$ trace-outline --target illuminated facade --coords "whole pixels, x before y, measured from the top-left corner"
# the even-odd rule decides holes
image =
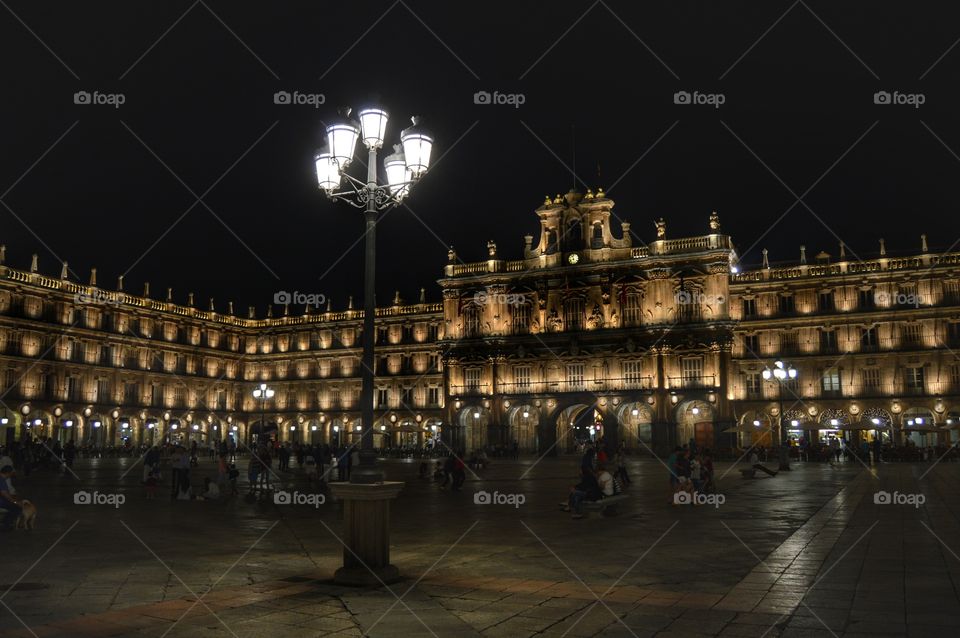
[[[819,439],[846,431],[849,440],[879,436],[924,444],[951,437],[960,420],[960,363],[953,351],[960,346],[960,254],[930,254],[924,238],[919,256],[893,258],[885,255],[866,261],[820,255],[810,264],[737,271],[737,255],[716,214],[707,218],[702,236],[670,239],[663,219],[656,223],[656,240],[636,246],[627,221],[614,228],[613,200],[590,191],[548,199],[537,210],[540,237],[526,236],[522,260],[503,260],[491,241],[484,262],[462,263],[452,249],[439,284],[443,302],[395,303],[377,310],[376,446],[420,446],[437,436],[456,450],[515,443],[522,451],[569,452],[577,440],[604,437],[634,450],[663,452],[692,438],[702,445],[721,447],[771,441],[769,431],[779,420],[778,386],[763,379],[762,370],[781,358],[800,372],[785,390],[784,419],[793,438]],[[287,441],[349,443],[358,439],[362,312],[351,309],[259,318],[218,311],[173,302],[125,292],[98,288],[94,272],[88,285],[40,274],[35,260],[28,271],[4,266],[0,249],[0,371],[3,375],[0,430],[7,441],[29,430],[39,435],[102,445],[196,439],[203,443],[234,437],[238,442],[265,435]],[[269,384],[275,395],[263,405],[251,393],[259,383]]]

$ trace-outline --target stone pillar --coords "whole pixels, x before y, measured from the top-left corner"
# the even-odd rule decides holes
[[[343,518],[344,522],[343,541],[345,545],[343,553],[343,566],[335,572],[334,579],[337,584],[356,586],[378,586],[395,582],[400,579],[399,570],[390,563],[390,501],[398,495],[405,483],[393,481],[371,484],[359,484],[344,482],[334,482],[329,485],[334,497],[343,502]]]

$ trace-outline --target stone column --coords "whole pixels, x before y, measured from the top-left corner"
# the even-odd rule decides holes
[[[390,563],[390,501],[398,495],[405,483],[393,481],[371,484],[359,484],[344,482],[334,482],[329,485],[334,497],[343,502],[343,516],[344,524],[343,541],[346,546],[343,552],[343,566],[335,572],[334,579],[337,584],[356,586],[378,586],[395,582],[400,579],[399,570]]]

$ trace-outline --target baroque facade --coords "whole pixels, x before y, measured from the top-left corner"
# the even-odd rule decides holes
[[[437,438],[456,450],[499,444],[541,453],[570,451],[578,440],[603,437],[638,451],[662,452],[689,440],[720,448],[769,441],[781,417],[793,438],[822,439],[827,436],[927,443],[954,438],[960,421],[960,319],[960,254],[931,254],[923,237],[920,254],[908,257],[881,256],[867,260],[821,255],[788,267],[741,268],[731,238],[721,232],[718,215],[711,215],[701,236],[670,239],[664,220],[656,222],[656,240],[636,246],[628,221],[615,224],[614,203],[601,191],[548,198],[537,210],[540,237],[526,236],[522,260],[501,260],[494,242],[487,242],[487,260],[463,264],[452,248],[440,282],[442,304],[401,302],[378,309],[374,434],[377,447],[422,446]],[[233,437],[239,443],[264,435],[286,441],[350,443],[358,439],[362,310],[326,311],[258,318],[217,311],[212,299],[203,311],[190,295],[186,305],[152,298],[147,284],[141,296],[97,286],[95,270],[86,286],[70,279],[65,264],[59,279],[39,273],[36,256],[28,271],[7,266],[0,248],[0,431],[5,441],[31,434],[107,446],[193,439],[205,443]],[[778,358],[800,373],[782,389],[761,375]],[[251,391],[265,382],[276,394],[262,404]]]

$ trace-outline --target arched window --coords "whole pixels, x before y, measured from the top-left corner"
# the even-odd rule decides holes
[[[593,226],[592,236],[591,247],[595,249],[604,247],[603,234],[603,228],[601,222],[596,222]]]
[[[469,305],[464,308],[463,317],[463,337],[475,337],[480,335],[480,309],[475,305]]]

